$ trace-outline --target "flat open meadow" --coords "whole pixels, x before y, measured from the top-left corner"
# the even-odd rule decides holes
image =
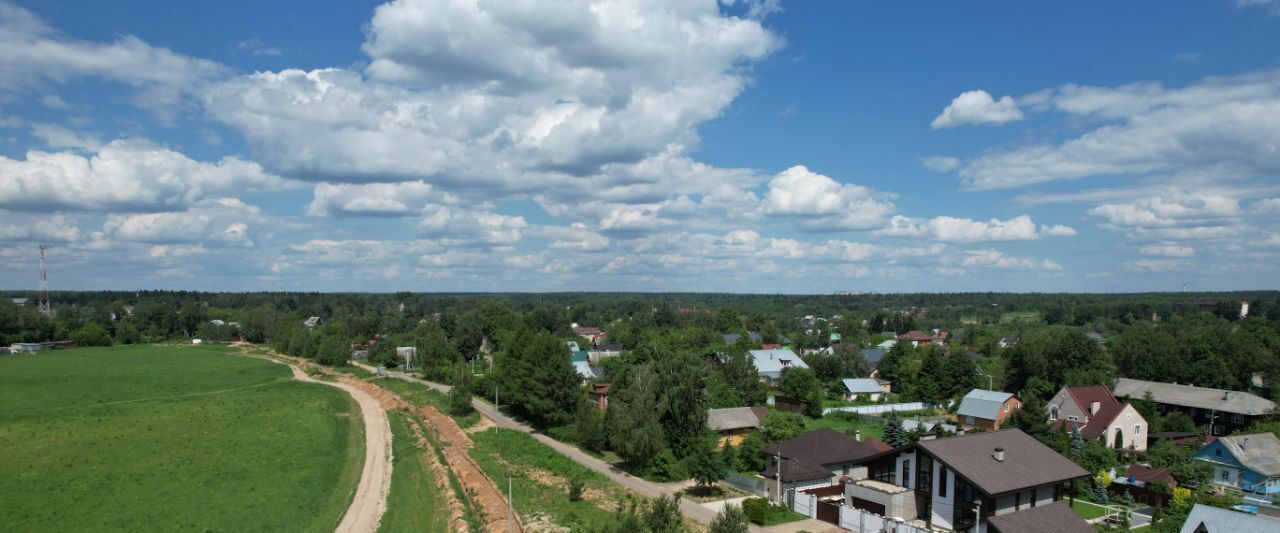
[[[235,356],[225,347],[142,345],[106,348],[83,348],[0,358],[0,531],[333,531],[351,500],[363,461],[363,430],[357,405],[346,394],[327,386],[294,382],[287,367],[261,360]]]

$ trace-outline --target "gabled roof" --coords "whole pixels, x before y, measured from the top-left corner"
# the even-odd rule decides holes
[[[589,351],[578,351],[572,352],[571,357],[571,362],[585,362],[589,361]]]
[[[860,353],[867,362],[873,367],[877,366],[879,362],[883,359],[886,353],[886,350],[882,348],[867,348],[859,350]]]
[[[603,396],[608,395],[612,388],[612,383],[597,383],[591,385],[589,389],[589,393]]]
[[[1203,530],[1208,533],[1263,532],[1280,530],[1280,523],[1274,519],[1195,503],[1179,533],[1196,533],[1203,525]]]
[[[1132,465],[1124,472],[1122,477],[1131,479],[1145,484],[1159,482],[1167,484],[1174,480],[1171,469],[1159,468],[1155,468],[1139,465]]]
[[[1095,531],[1081,516],[1074,511],[1064,502],[1060,501],[1045,505],[1041,505],[1012,513],[988,518],[988,531],[995,533],[1091,533]]]
[[[1088,477],[1090,473],[1030,436],[1016,429],[998,431],[974,433],[967,435],[918,442],[916,446],[956,472],[978,490],[989,496],[993,496],[1019,490]],[[993,456],[995,448],[1002,448],[1004,452],[1004,461],[997,461]]]
[[[1273,402],[1250,393],[1226,390],[1156,382],[1124,378],[1120,378],[1117,382],[1114,393],[1118,397],[1128,397],[1134,400],[1143,399],[1146,393],[1150,392],[1153,400],[1159,403],[1253,416],[1268,414],[1276,406]]]
[[[1104,407],[1111,405],[1120,405],[1119,401],[1111,392],[1107,386],[1102,384],[1098,385],[1077,387],[1064,387],[1081,411],[1088,413],[1092,402],[1097,401]]]
[[[840,463],[854,463],[882,452],[892,450],[890,446],[870,438],[860,442],[844,434],[829,428],[821,428],[765,449],[763,453],[769,456],[781,455],[785,459],[794,458],[820,465]]]
[[[1280,438],[1276,437],[1274,433],[1267,432],[1251,434],[1220,437],[1216,440],[1242,464],[1251,470],[1268,477],[1280,475]]]
[[[783,368],[808,368],[807,364],[797,355],[790,350],[784,349],[775,349],[771,350],[750,350],[748,353],[753,359],[754,364],[758,372],[764,374],[780,374]],[[784,360],[788,362],[788,366],[783,364]]]
[[[599,377],[587,361],[575,361],[572,363],[575,369],[575,370],[584,380]]]
[[[908,341],[917,342],[934,340],[936,338],[932,335],[918,330],[913,330],[898,336],[897,339],[901,341]]]
[[[974,389],[963,398],[957,412],[958,416],[969,416],[989,420],[995,420],[1003,404],[1013,396],[1011,393],[978,389]]]
[[[787,483],[824,479],[833,477],[833,472],[820,464],[815,463],[799,458],[789,458],[783,457],[782,482]],[[767,467],[761,474],[764,478],[774,479],[776,475],[776,460],[770,459]]]
[[[750,407],[738,407],[736,408],[709,409],[707,413],[707,426],[714,431],[723,431],[752,428],[759,428],[761,420],[754,409]]]
[[[853,394],[882,393],[884,392],[883,386],[875,379],[865,378],[857,379],[845,379],[841,380],[847,392]]]

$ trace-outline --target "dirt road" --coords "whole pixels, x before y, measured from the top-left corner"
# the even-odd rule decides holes
[[[377,399],[360,389],[346,384],[316,380],[294,365],[288,365],[296,380],[313,383],[317,383],[342,389],[352,396],[360,407],[364,424],[365,442],[365,457],[362,473],[352,502],[335,531],[337,533],[375,533],[386,510],[392,475],[392,435],[387,415]]]

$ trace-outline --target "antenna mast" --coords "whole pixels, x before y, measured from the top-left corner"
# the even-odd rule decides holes
[[[40,312],[47,316],[51,316],[51,311],[49,299],[48,288],[47,274],[45,266],[45,262],[47,245],[39,244],[40,256],[40,279],[41,287],[39,307]]]

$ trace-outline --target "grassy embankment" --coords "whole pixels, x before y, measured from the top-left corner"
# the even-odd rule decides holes
[[[0,469],[0,525],[15,531],[332,531],[350,503],[363,461],[363,437],[358,408],[346,393],[327,387],[293,381],[288,368],[256,359],[229,356],[227,347],[147,346],[84,348],[0,359],[0,449],[5,450]]]

